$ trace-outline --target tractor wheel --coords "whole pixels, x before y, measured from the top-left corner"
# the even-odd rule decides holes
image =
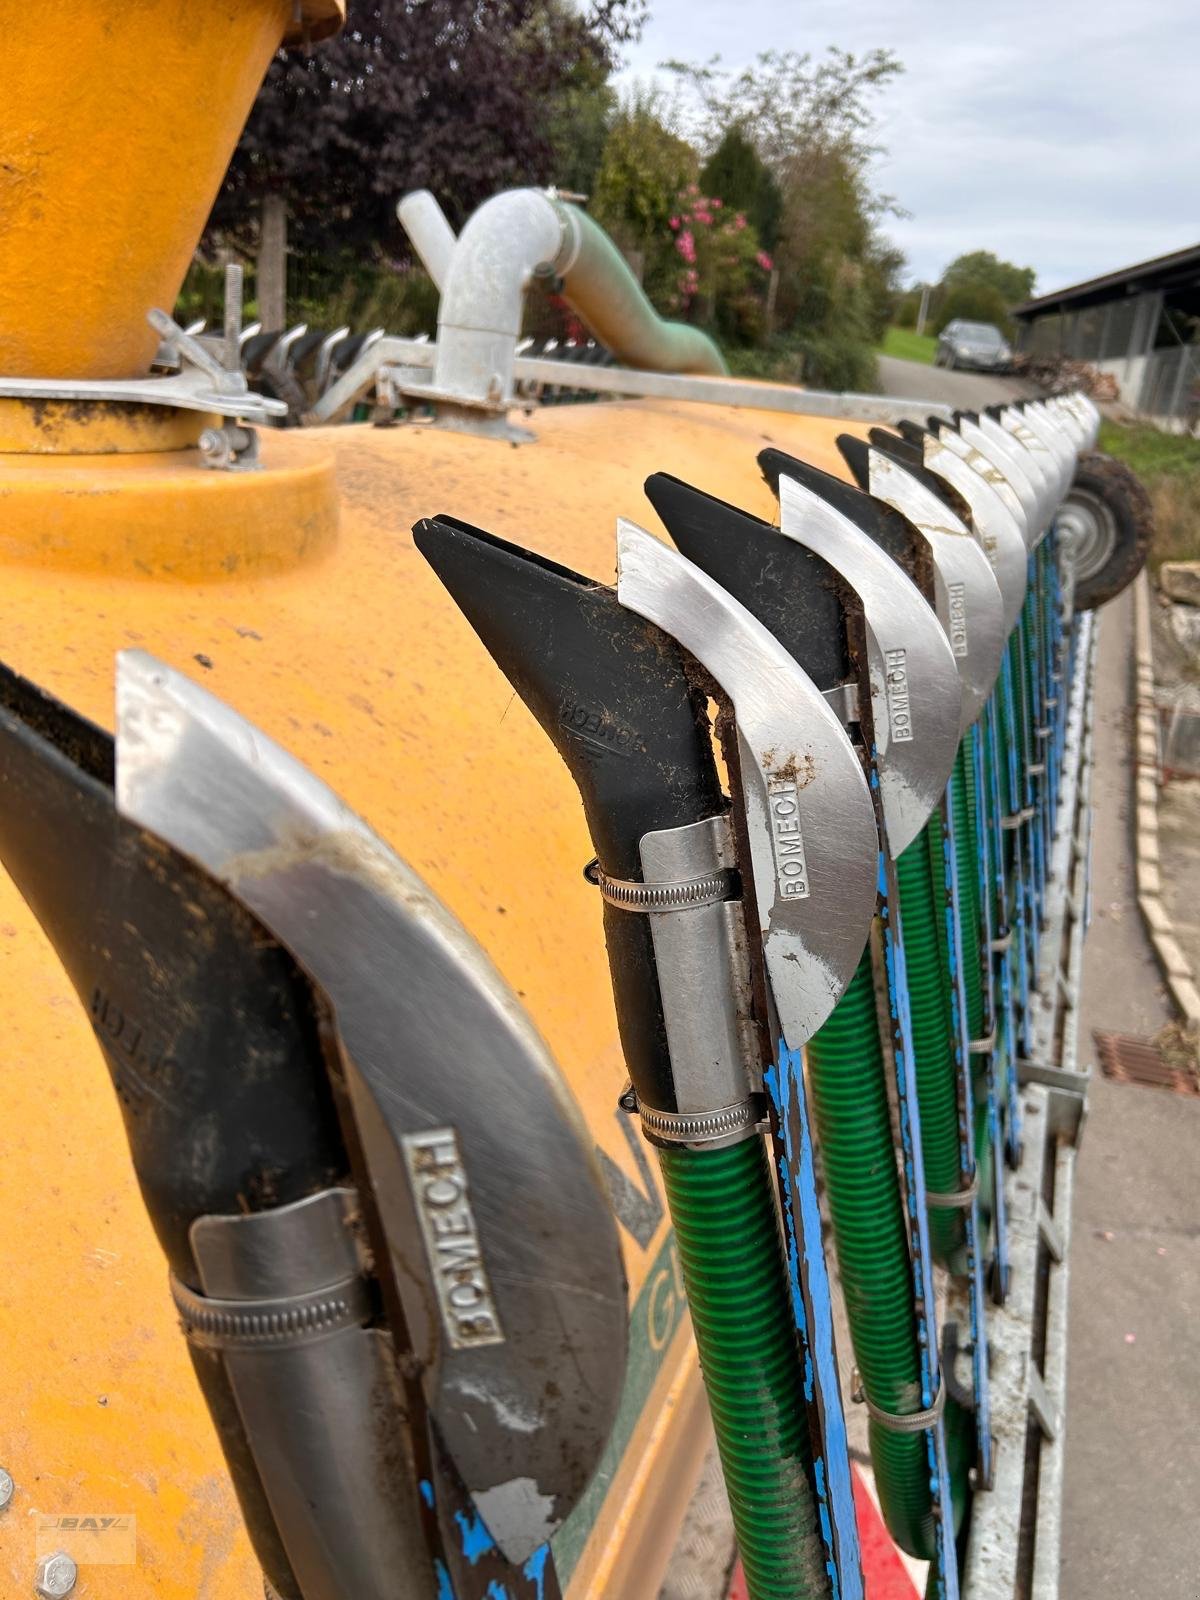
[[[1056,517],[1058,532],[1073,545],[1075,560],[1075,609],[1094,609],[1115,597],[1133,581],[1145,563],[1153,535],[1154,517],[1150,498],[1142,482],[1125,463],[1100,451],[1081,454],[1071,488]]]

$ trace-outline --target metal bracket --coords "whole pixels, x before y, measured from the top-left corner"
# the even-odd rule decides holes
[[[859,688],[857,682],[848,682],[822,691],[825,699],[844,726],[856,724],[861,720],[859,695]]]
[[[1045,1438],[1052,1442],[1057,1438],[1060,1426],[1059,1410],[1050,1397],[1042,1377],[1031,1359],[1028,1374],[1028,1402],[1030,1412],[1037,1422]]]
[[[204,429],[198,442],[203,467],[214,470],[237,471],[261,471],[257,433],[254,429],[228,423],[221,427]]]
[[[0,377],[0,398],[143,404],[204,412],[258,424],[287,415],[287,404],[250,391],[244,373],[228,369],[201,341],[186,332],[162,310],[152,309],[146,318],[163,339],[155,364],[176,369],[161,376],[132,380]]]
[[[1051,1259],[1056,1263],[1062,1263],[1065,1253],[1065,1243],[1061,1230],[1043,1200],[1039,1196],[1037,1214],[1037,1222],[1040,1235],[1045,1243]]]
[[[1019,1059],[1017,1063],[1017,1076],[1019,1085],[1040,1084],[1051,1090],[1047,1100],[1047,1115],[1050,1134],[1075,1146],[1079,1144],[1086,1116],[1087,1096],[1092,1074],[1089,1066],[1083,1071],[1058,1067],[1026,1059]]]

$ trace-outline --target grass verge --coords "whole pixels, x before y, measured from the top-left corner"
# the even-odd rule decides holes
[[[1118,424],[1105,420],[1102,424],[1098,448],[1126,462],[1138,474],[1150,494],[1155,511],[1155,536],[1149,559],[1155,572],[1163,561],[1200,560],[1200,439],[1163,432],[1146,424]]]
[[[912,330],[892,326],[887,329],[878,353],[891,357],[932,365],[938,341],[933,335],[919,334]]]

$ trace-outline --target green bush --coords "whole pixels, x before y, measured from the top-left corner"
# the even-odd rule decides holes
[[[950,321],[961,320],[992,324],[998,328],[1008,337],[1012,338],[1013,328],[1006,301],[999,290],[987,283],[959,281],[949,285],[940,299],[935,331],[940,334]]]
[[[336,261],[292,256],[288,262],[288,323],[332,330],[346,324],[354,333],[381,327],[393,335],[408,336],[436,331],[438,294],[427,274],[417,265],[356,262],[347,257]],[[197,254],[188,272],[176,304],[175,317],[184,325],[203,317],[209,330],[220,328],[223,318],[225,268]],[[247,323],[258,318],[252,268],[247,268],[242,316]]]

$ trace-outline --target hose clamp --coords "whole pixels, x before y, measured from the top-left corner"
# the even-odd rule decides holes
[[[734,869],[725,869],[688,880],[663,883],[649,883],[608,877],[594,857],[584,868],[584,878],[599,889],[603,900],[619,909],[649,915],[659,915],[698,908],[730,899],[736,894],[738,878]]]
[[[1013,931],[1011,927],[1002,937],[993,938],[990,942],[991,951],[996,954],[1003,954],[1009,951],[1013,942]]]
[[[1046,764],[1042,762],[1028,764],[1026,770],[1029,776],[1041,776],[1045,774],[1046,770]]]
[[[1049,739],[1053,730],[1052,725],[1045,724],[1038,727],[1034,730],[1037,738],[1042,739]]]
[[[985,1036],[970,1041],[968,1045],[968,1053],[978,1055],[988,1054],[994,1051],[997,1039],[997,1031],[994,1025],[990,1032]],[[996,949],[996,944],[993,940],[992,948]],[[1006,937],[1011,941],[1011,933]]]
[[[1017,829],[1034,818],[1036,814],[1036,807],[1028,806],[1017,812],[1009,814],[1001,818],[1000,825],[1003,830],[1012,831]]]
[[[172,1274],[170,1281],[173,1300],[189,1343],[211,1349],[293,1346],[323,1338],[340,1329],[365,1324],[371,1317],[370,1297],[366,1281],[358,1275],[305,1294],[258,1300],[220,1300],[196,1293]]]
[[[979,1176],[977,1166],[972,1172],[969,1182],[966,1186],[950,1193],[940,1193],[926,1190],[926,1203],[929,1208],[946,1210],[959,1209],[966,1210],[976,1201],[979,1188]]]
[[[852,1376],[852,1400],[864,1404],[871,1419],[889,1431],[902,1434],[921,1433],[937,1425],[944,1411],[946,1395],[944,1377],[940,1378],[938,1391],[932,1405],[924,1410],[901,1415],[892,1414],[875,1405],[866,1394],[860,1375],[856,1368]]]
[[[737,1104],[708,1112],[671,1113],[639,1105],[643,1131],[652,1143],[689,1146],[739,1142],[756,1134],[761,1114],[758,1106],[750,1099]]]

